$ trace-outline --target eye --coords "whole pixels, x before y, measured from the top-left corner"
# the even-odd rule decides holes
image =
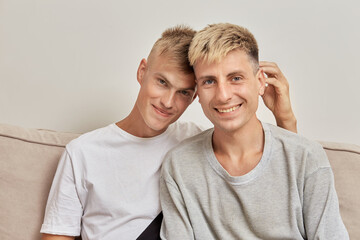
[[[185,90],[181,90],[180,93],[184,96],[190,96],[190,92]]]
[[[211,79],[210,79],[203,81],[203,84],[206,85],[210,85],[214,83],[215,81]]]
[[[233,76],[232,81],[236,82],[241,80],[242,78],[238,76],[235,77],[234,78]]]
[[[159,84],[162,85],[166,85],[166,81],[165,81],[162,79],[158,79]]]

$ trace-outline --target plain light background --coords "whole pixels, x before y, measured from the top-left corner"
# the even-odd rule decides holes
[[[274,61],[278,64],[290,83],[290,93],[294,111],[298,120],[298,133],[315,140],[343,142],[360,144],[360,102],[358,94],[360,87],[359,67],[360,45],[360,3],[356,1],[301,1],[278,0],[272,1],[262,0],[184,1],[158,0],[147,1],[91,0],[0,0],[0,122],[26,127],[41,128],[72,132],[85,132],[117,121],[125,117],[133,107],[139,88],[136,78],[136,71],[141,59],[147,56],[153,44],[160,36],[162,31],[177,24],[186,24],[198,30],[211,23],[228,22],[247,27],[257,38],[260,50],[260,60]],[[204,116],[197,100],[180,119],[197,122],[206,126],[212,126]],[[258,111],[258,117],[263,121],[275,123],[271,113],[261,104]]]

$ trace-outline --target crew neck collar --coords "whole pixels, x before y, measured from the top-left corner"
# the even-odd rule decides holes
[[[262,173],[268,162],[271,151],[271,147],[272,141],[270,128],[269,128],[268,124],[261,122],[264,133],[265,139],[264,148],[262,156],[258,164],[249,172],[244,175],[240,176],[231,176],[222,166],[216,158],[212,144],[212,137],[214,129],[208,130],[206,140],[203,145],[203,150],[208,161],[211,166],[216,173],[225,180],[231,184],[236,185],[246,184],[256,178]]]
[[[122,129],[115,124],[117,123],[114,123],[110,125],[111,128],[119,134],[124,137],[131,141],[138,142],[143,142],[156,141],[164,138],[168,136],[175,128],[173,125],[177,124],[175,123],[171,124],[164,132],[160,134],[153,137],[138,137],[131,134]]]

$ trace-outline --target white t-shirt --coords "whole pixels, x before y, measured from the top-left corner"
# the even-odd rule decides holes
[[[160,169],[164,155],[173,147],[184,139],[199,133],[202,129],[192,123],[185,123],[175,122],[161,135],[150,138],[142,138],[136,137],[122,130],[114,124],[89,132],[70,142],[67,146],[60,160],[52,185],[48,199],[44,221],[40,232],[50,234],[74,236],[82,235],[82,240],[99,239],[136,239],[160,212],[159,187]]]

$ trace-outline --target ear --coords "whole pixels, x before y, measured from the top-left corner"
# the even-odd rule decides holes
[[[257,81],[258,79],[259,87],[259,95],[263,96],[262,95],[264,94],[266,85],[265,76],[263,71],[264,70],[260,68],[257,73],[256,76]]]
[[[144,58],[143,58],[140,63],[137,71],[137,80],[140,84],[141,85],[146,71],[147,65],[147,60]]]

